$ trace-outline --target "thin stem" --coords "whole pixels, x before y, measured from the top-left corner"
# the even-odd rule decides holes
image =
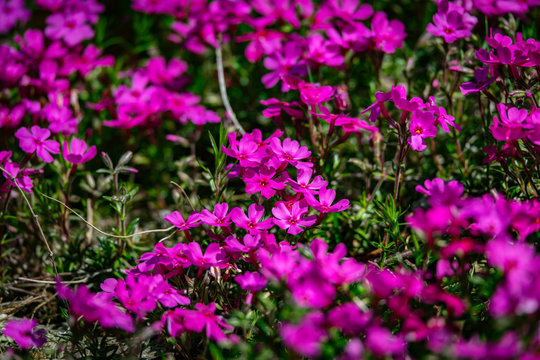
[[[216,48],[216,62],[220,92],[223,103],[230,118],[235,126],[241,134],[245,134],[245,131],[239,122],[234,111],[231,106],[227,94],[223,63],[221,41],[221,35],[219,35],[218,45]]]
[[[57,278],[59,278],[58,271],[56,264],[55,256],[49,244],[42,228],[38,219],[38,215],[34,212],[33,208],[24,191],[19,185],[16,180],[16,178],[11,175],[4,167],[0,166],[0,170],[9,176],[12,183],[16,186],[28,207],[31,213],[33,221],[34,221],[39,231],[41,237],[46,247],[49,254],[54,271]]]
[[[139,232],[129,235],[116,235],[105,232],[94,225],[90,223],[82,216],[77,213],[77,212],[61,201],[56,199],[37,191],[40,195],[48,199],[56,202],[60,204],[69,210],[86,224],[96,231],[104,235],[115,238],[122,239],[127,239],[145,234],[154,233],[167,232],[175,228],[175,226],[172,226],[165,229],[159,229],[147,230]],[[4,171],[3,168],[0,168]]]

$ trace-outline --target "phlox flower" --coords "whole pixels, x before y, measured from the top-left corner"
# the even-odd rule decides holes
[[[74,316],[73,321],[80,317],[89,322],[97,322],[102,326],[106,328],[119,328],[132,333],[135,329],[132,319],[130,315],[120,310],[110,298],[110,294],[104,293],[92,294],[85,285],[80,285],[75,291],[64,285],[58,280],[56,286],[57,293],[59,297],[66,300],[69,304],[69,310]]]
[[[444,41],[448,43],[451,43],[458,39],[467,38],[471,35],[471,32],[477,22],[477,18],[471,15],[462,7],[452,3],[443,0],[438,2],[438,12],[433,17],[434,24],[429,23],[426,30],[436,36],[443,37]]]
[[[185,221],[183,217],[178,211],[174,211],[174,212],[170,214],[165,216],[164,219],[169,222],[173,225],[179,229],[176,231],[184,230],[188,230],[192,228],[196,227],[201,220],[200,218],[200,214],[196,212],[192,213]]]
[[[306,199],[309,205],[321,212],[324,213],[338,212],[346,210],[349,206],[349,200],[345,199],[340,200],[336,204],[332,205],[335,199],[336,193],[334,189],[327,189],[325,186],[320,188],[318,195],[319,200],[315,199],[315,197],[309,192],[305,193]]]
[[[284,202],[278,201],[272,211],[275,218],[272,221],[282,229],[286,229],[289,234],[295,235],[303,231],[303,227],[309,227],[316,223],[316,216],[311,216],[303,217],[308,211],[308,207],[301,207],[300,202],[295,202],[290,210],[286,207]]]
[[[429,200],[432,207],[441,206],[447,206],[460,204],[464,189],[463,185],[456,181],[446,182],[439,178],[435,178],[432,180],[426,180],[423,188],[421,185],[417,185],[415,190],[430,196]]]
[[[231,210],[230,215],[231,220],[239,227],[248,231],[252,235],[256,234],[262,230],[266,230],[272,227],[273,223],[271,218],[264,220],[260,221],[264,214],[264,207],[256,204],[251,204],[248,209],[248,215],[245,214],[244,211],[237,207]]]
[[[183,251],[188,260],[192,263],[191,264],[202,269],[207,269],[214,266],[218,266],[223,265],[226,261],[226,254],[224,250],[216,243],[210,243],[207,248],[203,255],[201,248],[199,244],[195,242],[190,242],[187,246]]]
[[[34,329],[39,322],[35,319],[31,319],[23,318],[19,320],[11,320],[7,322],[2,332],[6,336],[14,340],[21,349],[29,349],[33,347],[39,348],[47,342],[46,331],[43,329]]]
[[[0,34],[4,34],[11,30],[17,23],[24,23],[29,19],[31,15],[31,11],[26,8],[24,0],[5,0],[0,3]]]
[[[73,164],[80,164],[89,161],[95,157],[97,153],[97,149],[94,145],[89,148],[85,141],[73,137],[69,145],[67,140],[64,141],[62,149],[62,153],[65,160]]]
[[[235,281],[240,284],[241,287],[245,290],[253,292],[262,290],[266,287],[267,281],[264,277],[257,272],[246,272],[235,277]]]
[[[77,128],[78,122],[77,118],[73,116],[73,112],[70,108],[66,106],[62,106],[55,104],[50,103],[46,105],[43,109],[43,114],[46,119],[50,122],[49,126],[49,130],[54,133],[61,133],[65,135],[75,134],[77,132]]]
[[[337,67],[343,65],[344,61],[344,57],[340,53],[340,47],[332,41],[325,40],[321,34],[316,34],[306,39],[306,59],[311,63],[314,68],[320,65],[325,65],[331,67]]]
[[[257,252],[257,258],[261,264],[261,269],[260,271],[267,279],[278,280],[286,279],[292,272],[296,270],[300,255],[299,253],[286,244],[282,242],[277,249],[273,249],[272,253],[265,249],[262,249]]]
[[[215,315],[216,307],[215,303],[211,303],[207,305],[198,302],[195,306],[196,310],[191,310],[181,309],[179,312],[184,319],[184,324],[185,328],[192,331],[201,332],[204,330],[208,338],[219,342],[227,339],[226,335],[223,332],[222,328],[230,330],[234,328],[233,327],[225,323],[221,316]]]
[[[98,48],[94,45],[90,43],[81,54],[71,54],[64,62],[59,74],[64,75],[69,75],[76,71],[78,71],[84,78],[89,73],[98,67],[111,67],[114,63],[114,57],[110,55],[101,57],[102,50]]]
[[[283,190],[286,186],[286,179],[284,177],[273,179],[276,173],[275,169],[263,166],[256,171],[250,169],[245,172],[243,179],[246,184],[246,193],[253,194],[261,191],[261,195],[268,199],[272,197],[276,192],[276,190]]]
[[[249,43],[246,47],[245,54],[247,60],[253,63],[259,61],[263,55],[268,55],[280,50],[282,45],[281,44],[282,39],[285,38],[285,34],[279,31],[265,28],[266,24],[259,25],[261,24],[254,23],[253,25],[255,28],[253,33],[246,34],[236,37],[236,41],[242,42],[245,41],[249,41]]]
[[[309,168],[305,168],[298,171],[297,181],[295,181],[289,178],[288,182],[290,186],[294,191],[304,193],[308,193],[315,194],[320,189],[329,183],[323,179],[322,176],[318,175],[311,180],[313,174],[313,170]]]
[[[228,203],[219,203],[215,205],[213,213],[206,209],[202,210],[199,217],[202,223],[213,226],[220,227],[226,227],[230,225],[231,221],[229,215],[227,214],[228,210]]]
[[[5,192],[9,192],[11,186],[15,186],[12,181],[12,177],[18,186],[24,191],[28,193],[33,193],[32,189],[33,185],[29,176],[30,176],[36,173],[42,172],[42,170],[26,169],[20,170],[19,164],[7,161],[2,165],[7,173],[2,171],[3,176],[8,180],[0,186],[0,193]],[[7,152],[0,152],[0,155],[4,154]],[[9,152],[9,156],[11,156],[11,152]]]
[[[375,356],[398,355],[402,354],[406,351],[407,344],[404,338],[399,335],[393,335],[391,331],[385,328],[378,326],[372,326],[367,331],[366,345]]]
[[[367,20],[373,13],[373,9],[371,5],[367,4],[361,4],[359,0],[329,0],[324,2],[323,2],[319,10],[314,17],[314,22],[317,28],[326,28],[331,19],[335,19],[339,21],[344,21],[348,23],[354,24],[361,20]]]
[[[335,286],[325,277],[321,273],[321,269],[319,265],[303,258],[295,272],[289,276],[287,284],[292,294],[293,298],[298,305],[302,307],[319,308],[324,308],[330,305],[335,298],[336,294]]]
[[[280,163],[287,163],[293,166],[299,166],[299,165],[312,168],[313,164],[309,162],[303,162],[299,161],[309,157],[311,153],[306,146],[302,146],[296,141],[289,138],[284,139],[282,143],[278,138],[272,138],[270,142],[270,149],[276,157]]]
[[[225,240],[226,246],[227,244],[226,251],[233,253],[247,252],[258,249],[260,245],[261,241],[261,237],[259,234],[253,235],[247,234],[243,237],[242,244],[236,237],[232,236],[227,237]]]
[[[300,323],[296,325],[287,323],[284,323],[279,330],[281,336],[285,344],[299,354],[305,356],[312,358],[317,357],[321,351],[322,342],[326,339],[328,335],[324,325],[324,314],[319,311],[312,311],[302,319]]]
[[[188,66],[185,62],[180,59],[176,58],[172,58],[167,65],[165,58],[161,57],[152,57],[148,62],[145,69],[148,79],[153,83],[157,85],[169,84],[176,78],[180,76],[186,72]]]
[[[490,129],[494,138],[500,141],[509,141],[524,138],[527,134],[527,130],[533,127],[526,121],[528,118],[528,111],[525,109],[519,109],[515,107],[509,107],[503,104],[498,104],[497,107],[500,118],[494,115],[493,122],[494,122]]]
[[[331,86],[320,86],[317,84],[302,82],[299,85],[300,97],[302,101],[306,104],[312,105],[316,105],[331,100],[334,95],[334,88]]]
[[[345,333],[351,335],[355,335],[360,333],[365,330],[366,326],[368,325],[371,318],[371,314],[363,312],[356,304],[350,302],[339,305],[331,310],[328,315],[328,320],[331,326],[338,328]]]
[[[437,133],[437,129],[435,125],[435,118],[433,113],[429,112],[419,111],[415,111],[412,116],[409,128],[411,135],[408,140],[409,143],[412,149],[418,151],[422,151],[427,147],[424,141],[424,138],[435,137]]]
[[[62,39],[70,47],[74,46],[85,40],[90,39],[94,36],[94,32],[87,22],[87,17],[85,13],[81,11],[82,12],[70,13],[55,13],[49,16],[46,20],[47,26],[45,29],[45,35],[50,38],[55,40]]]
[[[243,138],[238,142],[236,138],[236,133],[230,133],[228,137],[230,149],[229,149],[222,145],[222,151],[227,155],[231,157],[235,158],[239,160],[240,166],[246,167],[255,166],[259,164],[265,155],[260,149],[258,145],[253,141],[249,140],[249,138]]]
[[[401,48],[403,45],[403,41],[406,36],[404,24],[397,20],[388,21],[387,16],[384,12],[376,12],[371,21],[373,41],[376,49],[385,53],[393,53],[396,48]]]
[[[480,92],[485,90],[492,83],[496,80],[496,77],[489,77],[489,67],[481,67],[474,70],[474,76],[476,82],[466,82],[460,85],[460,89],[463,95]]]
[[[272,72],[264,75],[261,80],[266,88],[272,88],[282,79],[282,85],[281,90],[286,93],[292,87],[291,78],[299,80],[299,77],[307,75],[307,67],[305,61],[300,60],[301,52],[301,46],[291,41],[286,44],[282,49],[271,54],[264,59],[264,66]]]
[[[48,139],[52,133],[47,129],[43,129],[35,125],[31,127],[30,131],[26,128],[23,127],[18,129],[15,135],[19,140],[19,147],[26,152],[31,154],[36,153],[39,158],[48,163],[52,162],[53,158],[49,153],[58,154],[60,151],[60,144],[56,141]]]
[[[8,108],[2,108],[0,105],[0,128],[6,128],[4,127],[12,128],[20,127],[19,126],[26,112],[25,110],[25,106],[19,105],[15,105],[11,110]]]

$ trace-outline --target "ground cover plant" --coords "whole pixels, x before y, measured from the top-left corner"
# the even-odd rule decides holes
[[[540,359],[540,75],[539,0],[372,1],[346,0],[178,0],[164,1],[142,0],[0,0],[0,359],[302,359]]]

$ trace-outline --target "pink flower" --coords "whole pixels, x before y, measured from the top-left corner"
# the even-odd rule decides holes
[[[23,151],[32,154],[36,152],[38,157],[39,157],[45,162],[49,163],[53,161],[53,157],[49,153],[58,154],[60,151],[60,144],[53,140],[46,140],[50,137],[51,133],[48,129],[43,129],[36,125],[31,128],[30,132],[27,128],[21,128],[14,134],[19,140],[19,145]]]
[[[34,347],[40,347],[47,342],[46,333],[45,329],[36,330],[35,328],[38,323],[37,319],[31,319],[23,318],[19,320],[11,320],[6,324],[2,333],[6,336],[12,339],[23,349],[28,349]]]
[[[307,67],[305,61],[300,60],[301,52],[301,46],[294,42],[288,42],[280,51],[276,51],[264,59],[264,66],[272,72],[270,72],[262,77],[262,82],[266,88],[272,88],[281,80],[283,81],[281,89],[284,92],[289,91],[292,84],[291,79],[295,79],[299,81],[299,76],[307,76]]]
[[[286,179],[282,177],[277,179],[273,179],[276,173],[274,169],[263,166],[257,171],[249,169],[245,174],[243,178],[246,184],[246,193],[252,194],[254,193],[261,192],[261,195],[268,199],[272,197],[276,192],[276,190],[283,190],[286,186]]]
[[[255,142],[248,139],[244,137],[238,142],[236,138],[236,133],[230,133],[228,137],[230,148],[229,149],[222,145],[222,151],[227,155],[231,157],[235,158],[239,160],[240,166],[247,167],[259,165],[264,156],[264,152],[259,151],[259,146]]]
[[[0,34],[6,33],[12,29],[17,23],[23,23],[27,21],[30,17],[31,13],[25,6],[24,0],[5,0],[0,3]]]
[[[146,73],[148,77],[151,82],[158,85],[171,83],[174,79],[185,73],[188,67],[186,63],[180,59],[174,58],[170,60],[168,65],[163,57],[152,57],[149,61],[146,67]]]
[[[67,139],[64,141],[62,151],[64,159],[69,162],[73,164],[79,164],[84,163],[91,160],[96,156],[97,152],[96,146],[92,145],[89,149],[87,145],[83,140],[81,140],[73,137],[68,147]]]
[[[302,146],[296,141],[289,138],[284,139],[283,143],[277,138],[272,138],[270,142],[270,147],[271,151],[275,154],[277,159],[281,162],[285,162],[294,166],[301,164],[307,167],[312,167],[314,164],[307,162],[301,162],[299,161],[307,158],[311,155],[306,146]]]
[[[228,203],[219,203],[215,205],[213,213],[206,209],[202,210],[199,217],[201,221],[205,224],[218,227],[226,227],[230,225],[231,221],[229,215],[227,214],[228,210]]]
[[[94,32],[91,27],[87,23],[87,17],[85,13],[80,12],[70,14],[66,13],[55,13],[49,16],[46,21],[48,26],[45,29],[45,35],[54,40],[63,39],[68,46],[74,46],[85,40],[90,39],[94,36]]]
[[[320,189],[328,184],[321,176],[317,176],[310,182],[313,173],[312,169],[307,168],[298,171],[297,181],[290,179],[288,181],[292,189],[297,192],[314,194]]]
[[[268,219],[260,221],[264,214],[264,207],[256,204],[251,204],[248,209],[248,215],[245,214],[244,211],[237,207],[231,210],[230,215],[231,220],[239,227],[247,230],[250,234],[254,235],[258,233],[259,231],[268,229],[272,227],[273,225],[272,219]]]
[[[280,334],[285,344],[299,354],[311,358],[317,357],[321,353],[322,342],[326,339],[328,335],[324,325],[324,314],[319,311],[313,311],[304,317],[300,323],[296,325],[285,323],[280,327]]]
[[[263,276],[256,272],[246,272],[242,274],[235,277],[235,281],[240,284],[241,287],[245,290],[254,292],[262,290],[266,287],[267,281]]]
[[[215,243],[210,243],[207,248],[203,255],[201,248],[199,244],[195,242],[191,242],[184,250],[185,255],[192,265],[199,267],[201,269],[207,269],[214,266],[220,266],[226,262],[226,254],[224,250],[220,248],[219,244]]]
[[[489,74],[489,67],[482,67],[475,69],[474,74],[476,83],[474,82],[466,82],[460,85],[460,89],[463,95],[466,95],[472,93],[476,93],[484,90],[492,83],[497,79],[494,77],[488,78]]]
[[[196,227],[201,220],[200,218],[200,214],[195,212],[190,215],[186,221],[178,211],[174,211],[174,212],[170,214],[165,216],[164,219],[169,222],[173,225],[179,229],[176,231],[184,230],[188,230],[192,228]]]
[[[372,26],[373,39],[375,44],[375,48],[385,53],[393,53],[396,48],[401,48],[403,45],[403,41],[406,36],[404,24],[397,20],[387,21],[387,15],[383,12],[376,12],[371,22]]]
[[[303,227],[311,227],[316,221],[316,216],[303,217],[308,211],[308,207],[301,207],[300,202],[295,202],[290,210],[286,206],[284,202],[281,201],[276,203],[276,206],[272,210],[272,212],[275,217],[273,221],[277,225],[282,229],[287,229],[289,234],[295,235],[303,231]]]
[[[466,12],[464,8],[454,3],[450,3],[446,1],[438,1],[438,12],[433,17],[434,24],[430,23],[427,27],[426,30],[436,36],[443,37],[444,41],[448,43],[451,43],[458,39],[467,38],[471,35],[471,32],[477,22],[477,18]]]
[[[84,78],[89,73],[98,67],[111,67],[114,63],[114,57],[110,55],[100,57],[102,50],[92,44],[87,46],[82,54],[75,53],[68,57],[64,62],[60,74],[65,75],[69,75],[76,71],[78,71]]]
[[[306,104],[312,105],[316,105],[331,100],[334,94],[334,88],[331,86],[320,86],[317,84],[303,82],[299,84],[300,97],[302,101]]]
[[[436,137],[437,129],[435,125],[435,119],[433,113],[420,111],[415,111],[412,116],[410,126],[409,124],[409,129],[411,133],[411,136],[408,141],[412,149],[418,151],[422,151],[427,147],[423,139],[429,137]]]
[[[527,134],[527,130],[532,127],[526,120],[528,119],[528,111],[525,109],[520,109],[513,107],[509,107],[503,104],[498,104],[497,107],[500,117],[495,116],[493,119],[494,123],[490,128],[494,138],[500,141],[509,141],[524,138]]]
[[[198,302],[195,306],[196,310],[180,310],[180,314],[183,315],[185,328],[192,331],[200,332],[205,331],[208,338],[218,341],[226,340],[226,336],[223,332],[221,328],[229,329],[233,329],[233,327],[225,323],[221,317],[214,314],[216,310],[216,306],[214,302],[207,305]]]
[[[84,285],[79,286],[76,290],[72,290],[57,280],[56,289],[59,297],[66,300],[69,304],[69,309],[76,319],[80,317],[89,322],[97,322],[102,326],[106,328],[119,328],[132,333],[135,329],[132,319],[130,315],[120,310],[112,300],[110,293],[99,293],[95,294],[90,292],[88,288]]]
[[[316,200],[311,193],[305,193],[308,204],[317,210],[323,213],[339,212],[346,210],[349,206],[349,200],[345,199],[340,200],[336,204],[332,205],[335,198],[336,194],[335,190],[331,189],[327,189],[325,186],[320,189],[318,194],[319,200]]]

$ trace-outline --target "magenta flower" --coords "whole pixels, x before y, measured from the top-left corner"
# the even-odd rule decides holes
[[[258,248],[261,241],[261,236],[258,234],[254,235],[246,234],[243,238],[243,243],[240,243],[239,239],[233,236],[230,236],[226,238],[225,242],[227,246],[226,250],[231,253],[237,253],[248,252],[252,250],[256,250]]]
[[[289,138],[284,139],[283,143],[277,138],[272,138],[270,142],[270,147],[271,151],[275,154],[277,159],[281,162],[290,164],[294,166],[301,164],[308,167],[312,167],[314,164],[307,162],[301,162],[299,161],[309,157],[311,153],[306,146],[302,146],[296,141]]]
[[[213,213],[206,209],[202,210],[199,217],[202,223],[213,226],[220,227],[226,227],[230,225],[231,221],[229,215],[227,214],[228,210],[228,203],[219,203],[215,205]]]
[[[146,73],[150,81],[155,84],[161,85],[168,84],[186,72],[188,66],[185,62],[177,58],[170,59],[168,65],[163,57],[152,57],[148,62],[146,69]]]
[[[77,128],[78,122],[77,118],[73,116],[73,112],[69,107],[65,106],[61,106],[54,104],[47,104],[43,109],[43,114],[50,123],[49,128],[51,132],[56,133],[61,133],[65,135],[73,134],[77,132]]]
[[[426,30],[436,36],[443,37],[444,41],[448,43],[451,43],[458,39],[467,38],[471,35],[471,32],[477,22],[477,18],[466,12],[464,8],[455,4],[443,0],[438,2],[438,12],[433,17],[434,24],[431,23],[427,26]]]
[[[326,339],[328,335],[324,325],[324,314],[319,311],[313,311],[304,317],[300,323],[296,325],[285,323],[280,327],[280,334],[285,344],[299,354],[311,358],[317,357],[321,353],[322,342]]]
[[[227,339],[226,335],[223,332],[222,328],[227,329],[233,329],[233,327],[225,323],[221,317],[215,314],[216,306],[213,302],[207,305],[198,302],[195,306],[196,310],[186,310],[182,309],[180,312],[184,319],[184,324],[185,328],[192,331],[201,332],[204,330],[208,338],[219,342]]]
[[[526,121],[528,118],[528,111],[525,109],[520,109],[513,107],[509,107],[502,104],[498,104],[497,107],[500,117],[495,116],[493,119],[494,123],[490,128],[494,138],[500,141],[509,141],[524,138],[527,134],[527,130],[533,127]]]
[[[286,186],[286,178],[282,177],[281,178],[273,179],[276,173],[276,172],[273,168],[269,168],[263,165],[258,171],[252,170],[247,170],[243,178],[246,184],[246,193],[252,194],[254,193],[261,192],[261,195],[268,199],[272,197],[276,192],[276,190],[283,190]]]
[[[402,337],[398,335],[396,336],[391,333],[391,331],[385,328],[377,326],[373,326],[367,331],[366,346],[371,350],[373,354],[377,356],[394,355],[399,355],[404,353],[407,345],[406,341]]]
[[[242,274],[235,277],[235,281],[240,284],[241,287],[245,290],[253,292],[262,290],[266,287],[267,281],[264,277],[257,272],[246,272]]]
[[[60,75],[69,75],[76,71],[78,71],[84,78],[89,73],[98,67],[111,67],[114,63],[114,56],[108,55],[100,58],[102,50],[92,44],[87,46],[82,54],[73,54],[66,59],[60,71]]]
[[[231,210],[230,215],[231,220],[235,223],[235,225],[246,230],[253,235],[257,234],[259,231],[268,229],[272,227],[273,223],[271,218],[261,221],[260,221],[264,214],[264,207],[256,204],[251,204],[248,209],[248,215],[245,214],[244,211],[237,207]]]
[[[14,178],[17,185],[24,191],[28,193],[32,193],[32,189],[33,185],[29,176],[43,171],[39,171],[32,169],[26,169],[20,170],[19,164],[8,161],[2,165],[8,174],[2,172],[3,176],[7,179],[6,183],[2,184],[0,187],[0,192],[10,192],[10,186],[15,186],[12,181],[12,178]],[[0,152],[0,155],[5,154],[5,152]],[[8,154],[11,156],[11,153]]]
[[[299,84],[300,97],[302,101],[306,104],[312,105],[316,105],[331,100],[334,95],[334,88],[331,86],[320,86],[317,84],[303,82]]]
[[[0,127],[5,127],[14,128],[19,127],[22,120],[25,115],[25,106],[17,105],[10,110],[9,108],[4,108],[0,107]]]
[[[308,212],[308,207],[301,207],[300,202],[295,202],[290,210],[286,206],[284,202],[278,201],[272,211],[272,212],[275,217],[273,220],[274,224],[278,225],[282,229],[287,229],[289,234],[295,235],[303,231],[303,227],[309,227],[316,223],[316,216],[310,216],[304,217],[302,216]]]
[[[316,176],[310,183],[311,178],[313,174],[313,169],[307,168],[298,171],[297,181],[290,179],[288,181],[292,189],[297,192],[314,194],[320,189],[328,184],[320,175]]]
[[[301,52],[301,46],[294,42],[288,42],[280,51],[276,51],[264,59],[264,66],[272,72],[270,72],[262,77],[262,82],[266,88],[272,88],[282,79],[282,85],[281,90],[285,92],[290,90],[292,84],[290,78],[297,79],[299,82],[299,77],[307,75],[307,67],[305,61],[300,60]]]
[[[340,305],[332,309],[328,315],[328,320],[331,326],[339,328],[342,331],[347,334],[354,335],[364,331],[371,318],[371,314],[363,312],[356,304],[349,302]]]
[[[58,154],[60,151],[60,144],[53,140],[48,140],[51,134],[51,132],[47,129],[43,129],[35,125],[29,130],[25,127],[18,129],[15,135],[19,140],[19,145],[23,151],[32,154],[35,152],[43,161],[49,163],[53,161],[53,157],[49,153]]]
[[[31,15],[31,11],[26,8],[24,0],[5,0],[0,3],[0,34],[4,34],[11,30],[17,23],[24,23],[29,19]]]
[[[83,12],[70,13],[55,13],[49,16],[46,21],[48,26],[45,29],[45,35],[53,40],[63,39],[68,46],[74,46],[85,40],[90,39],[94,36],[94,32],[91,27],[87,23],[87,15]]]
[[[253,24],[255,27],[255,32],[246,34],[236,37],[236,41],[242,42],[245,41],[249,41],[249,43],[246,47],[245,54],[247,60],[253,63],[259,61],[263,55],[268,55],[280,50],[281,48],[281,40],[286,36],[282,32],[265,28],[266,24],[258,25],[260,24]]]
[[[372,31],[375,48],[385,53],[393,53],[396,48],[401,48],[403,45],[403,41],[406,36],[404,24],[397,20],[388,21],[387,16],[384,12],[376,12],[372,20]]]
[[[164,219],[169,222],[173,225],[179,229],[176,231],[184,230],[188,230],[192,228],[197,227],[199,222],[201,221],[199,213],[195,212],[190,215],[186,221],[178,211],[174,211],[174,212],[170,214],[165,216]]]
[[[67,140],[64,141],[62,151],[64,159],[69,162],[73,164],[79,164],[84,163],[91,160],[96,156],[97,152],[96,146],[92,146],[88,149],[87,143],[82,140],[76,138],[72,138],[72,139],[68,146]]]
[[[36,330],[35,328],[38,323],[37,319],[31,319],[23,318],[19,320],[11,320],[6,324],[2,333],[6,336],[12,339],[23,349],[28,349],[34,347],[38,348],[47,342],[46,331],[43,329]]]
[[[460,85],[460,89],[463,95],[467,95],[467,94],[480,92],[484,90],[492,83],[497,79],[494,77],[488,78],[489,74],[489,67],[481,67],[474,70],[474,76],[476,82],[466,82]]]
[[[230,133],[228,137],[230,148],[229,149],[222,145],[222,151],[227,155],[231,157],[235,158],[239,160],[240,166],[247,167],[259,165],[264,156],[264,152],[259,151],[259,146],[254,142],[248,139],[243,138],[238,142],[236,138],[236,133]]]
[[[412,116],[411,121],[409,127],[411,133],[411,137],[409,137],[408,141],[412,149],[418,151],[422,151],[427,147],[423,139],[429,137],[436,137],[437,129],[435,125],[435,119],[433,113],[420,111],[415,111]]]
[[[97,322],[102,326],[106,328],[119,328],[132,333],[135,329],[132,317],[128,314],[120,310],[112,300],[109,293],[99,293],[95,294],[90,292],[88,288],[84,285],[79,286],[75,291],[64,285],[58,280],[56,286],[57,293],[59,297],[66,300],[69,304],[69,309],[76,319],[80,317],[89,322]]]
[[[317,210],[323,213],[339,212],[346,210],[349,206],[349,200],[345,199],[340,200],[336,204],[332,205],[335,199],[336,193],[334,189],[327,189],[325,186],[320,189],[318,194],[319,200],[316,200],[314,196],[309,193],[305,193],[308,204]]]
[[[307,45],[306,43],[307,50],[306,59],[311,63],[314,68],[321,65],[325,65],[331,67],[337,67],[343,65],[344,61],[344,57],[340,53],[341,48],[337,44],[332,41],[325,40],[321,34],[315,34],[307,39]]]
[[[199,244],[195,242],[191,242],[184,250],[184,253],[187,258],[193,265],[198,267],[201,269],[207,269],[214,266],[218,266],[223,265],[226,261],[226,254],[224,250],[220,248],[219,244],[215,243],[210,243],[207,248],[203,255],[201,248]]]

